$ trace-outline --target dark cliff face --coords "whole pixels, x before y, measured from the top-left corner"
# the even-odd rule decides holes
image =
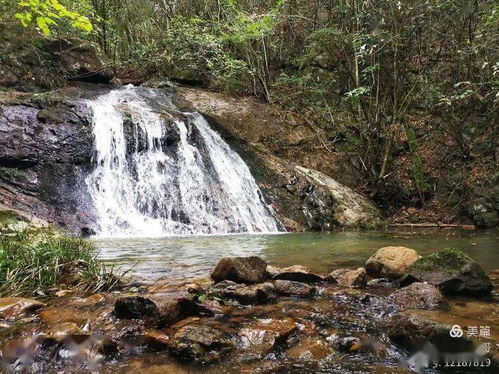
[[[10,208],[29,213],[38,218],[65,228],[75,233],[86,233],[92,230],[94,220],[91,202],[85,187],[85,178],[92,168],[93,139],[90,114],[87,107],[70,96],[75,92],[68,90],[68,92],[58,91],[53,93],[36,95],[22,94],[0,94],[0,204]]]

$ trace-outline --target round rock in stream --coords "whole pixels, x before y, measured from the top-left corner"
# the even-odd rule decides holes
[[[248,257],[230,257],[222,258],[218,263],[216,267],[212,272],[211,277],[216,283],[225,280],[230,280],[237,283],[244,283],[248,284],[261,283],[268,279],[268,274],[266,270],[267,266],[266,261],[256,256],[252,256]]]
[[[403,275],[412,264],[421,257],[417,253],[415,250],[409,248],[403,247],[390,246],[381,248],[372,256],[367,261],[365,267],[368,274],[373,277],[392,278],[398,278]]]
[[[316,292],[316,287],[313,286],[306,283],[299,282],[286,280],[277,280],[273,282],[277,293],[285,296],[300,297],[306,298],[313,297]]]
[[[435,286],[426,283],[416,282],[408,286],[397,290],[389,296],[390,300],[404,309],[420,308],[421,309],[435,309],[445,304],[445,300],[442,294]]]
[[[363,268],[359,268],[355,270],[347,269],[338,269],[334,271],[329,274],[328,279],[332,279],[342,286],[351,287],[363,287],[367,285],[366,278],[366,270]]]

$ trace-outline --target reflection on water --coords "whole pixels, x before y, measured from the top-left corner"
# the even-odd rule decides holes
[[[499,269],[499,232],[471,232],[449,231],[429,232],[425,231],[405,232],[398,232],[356,232],[316,233],[300,233],[256,235],[197,236],[168,238],[118,239],[95,240],[100,256],[106,263],[114,265],[124,270],[132,268],[131,274],[137,277],[151,280],[163,277],[207,277],[210,271],[220,258],[227,256],[240,256],[259,255],[267,259],[269,263],[279,266],[287,266],[295,264],[302,264],[320,272],[328,272],[336,268],[362,266],[368,257],[381,247],[391,245],[404,246],[416,249],[420,254],[425,255],[447,247],[453,247],[463,250],[477,260],[486,270]]]

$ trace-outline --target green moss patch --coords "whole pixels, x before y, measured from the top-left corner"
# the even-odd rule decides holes
[[[412,264],[409,272],[412,274],[416,274],[429,271],[440,271],[449,274],[459,273],[461,268],[466,265],[472,265],[474,270],[481,276],[488,278],[486,274],[475,260],[465,253],[455,248],[447,248],[443,250],[421,258]]]

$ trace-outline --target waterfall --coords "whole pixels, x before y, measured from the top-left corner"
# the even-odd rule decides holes
[[[97,235],[104,237],[152,237],[173,235],[277,232],[281,227],[270,206],[265,203],[259,188],[245,163],[209,125],[199,113],[181,113],[174,106],[168,96],[157,90],[128,86],[120,89],[116,89],[87,102],[93,113],[93,132],[95,139],[95,170],[85,179],[97,216]]]

